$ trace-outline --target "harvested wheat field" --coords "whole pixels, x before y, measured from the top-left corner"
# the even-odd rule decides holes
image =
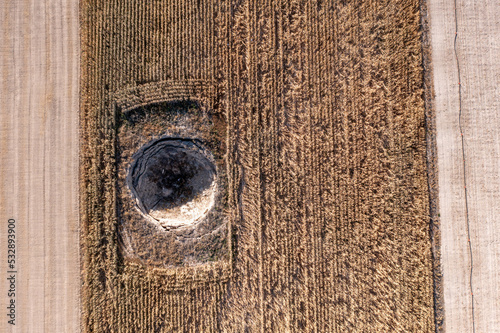
[[[81,174],[82,266],[82,330],[86,332],[430,332],[435,330],[433,271],[426,150],[426,130],[422,33],[419,0],[355,1],[177,1],[81,1]]]

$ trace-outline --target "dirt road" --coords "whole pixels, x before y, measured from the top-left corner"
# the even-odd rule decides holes
[[[79,40],[78,1],[20,0],[16,1],[2,1],[0,6],[0,130],[0,265],[0,332],[79,332],[79,276],[78,163]],[[7,322],[13,318],[6,315],[11,301],[15,301],[15,326]],[[8,257],[8,246],[15,251],[15,257]],[[14,219],[10,225],[15,232],[8,234],[9,219]],[[8,259],[15,260],[10,268],[7,264]],[[9,296],[9,289],[13,289],[14,295]]]
[[[436,111],[442,248],[442,259],[445,311],[445,332],[482,332],[500,332],[500,221],[500,63],[498,59],[500,47],[500,8],[495,0],[474,2],[458,0],[457,5],[457,50],[462,90],[461,99],[465,162],[465,179],[459,116],[460,103],[458,70],[454,50],[455,26],[454,1],[435,0],[429,2],[430,7]],[[470,286],[471,258],[468,241],[467,208],[472,252],[472,291]],[[465,199],[465,182],[467,187],[467,205]]]

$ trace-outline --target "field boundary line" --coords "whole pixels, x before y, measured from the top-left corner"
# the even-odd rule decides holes
[[[457,51],[458,29],[457,4],[457,0],[454,0],[454,9],[455,27],[454,48],[454,52],[457,66],[458,80],[459,114],[459,127],[461,138],[461,145],[463,165],[463,179],[464,183],[465,205],[466,213],[467,235],[468,246],[470,258],[470,277],[469,281],[471,296],[472,324],[472,331],[475,333],[475,315],[473,285],[472,279],[473,275],[473,256],[471,240],[468,195],[467,185],[466,166],[465,145],[465,141],[462,120],[462,90],[461,79],[460,64]]]
[[[429,229],[432,254],[434,318],[434,331],[437,333],[445,332],[444,321],[445,314],[444,303],[442,258],[441,251],[441,231],[439,189],[439,178],[437,144],[436,104],[435,95],[434,77],[432,40],[431,33],[432,18],[430,14],[429,0],[420,0],[420,9],[422,32],[421,38],[422,44],[422,56],[424,83],[424,91],[426,139],[427,180],[429,195],[429,210],[430,224]]]

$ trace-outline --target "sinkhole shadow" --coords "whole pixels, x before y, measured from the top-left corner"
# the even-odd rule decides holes
[[[125,121],[131,126],[132,126],[139,122],[143,121],[149,117],[156,115],[161,115],[166,117],[191,113],[198,113],[201,107],[198,101],[190,99],[183,99],[181,100],[177,100],[158,102],[139,106],[120,114],[121,119],[117,119],[120,124]]]
[[[127,177],[127,184],[134,196],[139,207],[144,214],[148,214],[152,211],[164,211],[185,205],[202,195],[207,195],[206,191],[213,188],[216,178],[216,168],[207,151],[198,140],[194,140],[179,138],[161,138],[145,145],[134,155],[132,165]],[[191,205],[193,209],[197,209],[196,205]]]

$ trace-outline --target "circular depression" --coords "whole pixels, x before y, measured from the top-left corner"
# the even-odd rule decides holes
[[[168,229],[191,225],[201,220],[208,212],[215,202],[216,180],[216,168],[212,157],[198,142],[194,140],[163,138],[149,143],[142,147],[135,155],[127,176],[127,184],[141,213],[164,228]]]

